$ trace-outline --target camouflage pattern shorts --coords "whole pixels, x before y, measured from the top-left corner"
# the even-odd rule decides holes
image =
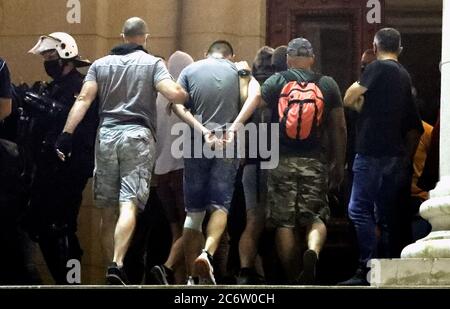
[[[156,149],[154,139],[150,129],[139,125],[116,125],[113,127],[100,127],[98,134],[96,144],[94,182],[94,200],[97,207],[109,207],[118,205],[118,203],[132,202],[141,209],[145,208],[149,195],[151,175],[155,159],[155,153]]]
[[[292,228],[298,226],[304,227],[309,225],[319,219],[326,223],[330,216],[330,212],[327,195],[328,189],[328,179],[327,166],[316,159],[293,157],[280,158],[279,166],[275,169],[269,171],[268,188],[268,213],[269,225],[276,227],[283,227]]]

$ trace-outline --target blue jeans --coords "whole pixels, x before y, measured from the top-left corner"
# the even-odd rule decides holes
[[[351,197],[349,207],[349,216],[355,226],[360,253],[360,263],[364,265],[372,258],[389,258],[398,257],[401,251],[404,229],[408,229],[405,225],[409,218],[404,208],[406,203],[405,198],[408,194],[410,186],[409,177],[409,165],[403,157],[373,157],[357,154],[355,158],[353,168],[354,176]],[[376,235],[376,227],[377,223],[381,231],[381,237],[378,241]]]

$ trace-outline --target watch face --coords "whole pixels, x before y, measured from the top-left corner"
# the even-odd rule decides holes
[[[246,70],[239,70],[238,72],[239,76],[248,76],[250,75],[250,71]]]

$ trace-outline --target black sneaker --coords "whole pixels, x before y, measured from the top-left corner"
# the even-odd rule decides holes
[[[262,285],[265,283],[264,278],[255,271],[255,269],[251,268],[242,268],[240,271],[239,275],[236,279],[237,285]]]
[[[107,270],[106,276],[106,280],[109,285],[125,285],[129,284],[122,266],[120,269],[114,261],[113,263],[111,263]]]
[[[340,282],[336,285],[340,286],[368,286],[370,285],[368,281],[367,280],[368,268],[363,267],[359,267],[356,271],[355,275],[351,278],[345,281],[341,282]]]
[[[173,271],[165,266],[163,265],[157,265],[153,267],[152,267],[150,271],[151,279],[150,277],[150,282],[151,284],[160,285],[168,285],[172,283],[173,283]]]
[[[316,275],[316,266],[318,259],[317,253],[313,250],[307,249],[309,250],[306,250],[303,256],[303,270],[298,280],[298,284],[301,285],[312,285],[315,283]]]

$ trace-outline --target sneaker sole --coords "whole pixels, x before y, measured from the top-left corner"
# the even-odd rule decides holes
[[[155,267],[150,270],[152,271],[150,271],[153,277],[154,284],[161,285],[169,285],[169,284],[166,278],[163,273],[163,272],[159,266],[155,266]]]
[[[116,275],[111,274],[106,276],[106,279],[109,285],[121,285],[125,286],[126,285],[120,277]]]
[[[205,283],[210,284],[216,285],[216,282],[213,274],[211,271],[209,263],[203,259],[196,259],[194,263],[194,266],[197,272],[197,274],[201,279],[205,279]]]

